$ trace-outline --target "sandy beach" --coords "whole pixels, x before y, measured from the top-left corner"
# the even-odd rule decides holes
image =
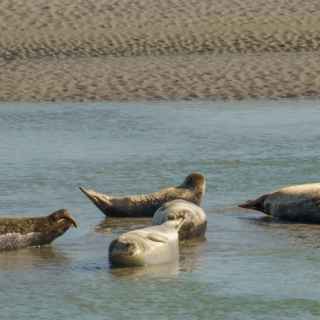
[[[320,32],[320,3],[314,0],[302,1],[251,0],[203,1],[170,0],[162,1],[149,0],[89,1],[73,0],[66,4],[61,0],[46,1],[38,0],[23,1],[19,0],[5,0],[0,3],[0,24],[3,31],[0,35],[0,101],[105,100],[210,98],[282,97],[295,96],[318,96],[320,92],[319,66]]]

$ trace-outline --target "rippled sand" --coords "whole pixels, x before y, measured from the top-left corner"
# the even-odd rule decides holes
[[[7,100],[113,100],[175,98],[238,98],[268,96],[276,97],[320,95],[319,67],[320,31],[320,2],[313,0],[301,1],[267,0],[229,0],[223,1],[157,0],[94,0],[73,0],[66,3],[62,0],[45,1],[41,0],[5,0],[0,2],[0,26],[2,31],[0,35],[0,100]]]

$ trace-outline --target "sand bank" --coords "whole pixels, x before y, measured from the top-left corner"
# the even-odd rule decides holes
[[[278,97],[285,96],[320,95],[319,83],[320,15],[320,5],[319,1],[249,0],[203,1],[183,0],[117,0],[73,0],[66,3],[62,0],[45,1],[41,0],[3,0],[0,5],[0,25],[2,32],[0,36],[0,100],[80,100],[85,99],[112,100],[201,97],[206,98],[238,98],[267,96]]]
[[[1,65],[0,82],[0,96],[2,100],[25,100],[29,101],[46,100],[125,100],[191,98],[226,98],[267,97],[313,96],[320,94],[320,56],[313,53],[264,53],[241,55],[236,54],[220,55],[197,55],[179,56],[143,57],[130,57],[114,58],[110,57],[90,58],[42,59],[10,62]]]

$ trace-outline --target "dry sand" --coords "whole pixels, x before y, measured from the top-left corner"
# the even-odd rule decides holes
[[[19,100],[113,100],[173,98],[236,98],[257,97],[318,96],[320,92],[320,57],[320,2],[315,0],[298,1],[276,0],[197,0],[72,0],[68,1],[62,0],[3,0],[0,4],[0,100],[6,101]]]

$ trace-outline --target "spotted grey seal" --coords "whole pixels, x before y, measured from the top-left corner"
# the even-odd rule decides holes
[[[71,226],[77,227],[77,223],[65,208],[60,210],[56,211],[49,215],[44,217],[35,217],[13,218],[0,218],[0,251],[11,250],[33,246],[38,246],[48,244],[58,237],[65,233]]]
[[[316,223],[320,223],[320,183],[313,183],[309,184],[304,184],[285,187],[268,194],[263,195],[254,200],[250,200],[240,205],[238,207],[256,210],[281,220],[296,222]]]
[[[121,197],[114,197],[91,190],[87,190],[81,187],[79,188],[106,216],[121,217],[152,217],[155,212],[160,206],[166,202],[177,199],[183,199],[194,203],[200,205],[203,196],[205,192],[205,177],[199,173],[192,173],[186,177],[183,183],[178,186],[166,188],[154,193]]]
[[[177,261],[179,253],[178,235],[178,231],[182,223],[182,219],[168,221],[160,225],[148,227],[127,232],[121,235],[116,239],[112,241],[109,247],[109,260],[113,266],[137,266],[154,265],[167,263],[171,263]]]
[[[169,220],[183,219],[183,223],[179,231],[179,240],[188,240],[198,238],[204,238],[206,230],[207,224],[207,220],[206,215],[202,208],[190,202],[184,200],[178,199],[166,203],[161,206],[155,213],[152,220],[153,225],[159,225]]]

